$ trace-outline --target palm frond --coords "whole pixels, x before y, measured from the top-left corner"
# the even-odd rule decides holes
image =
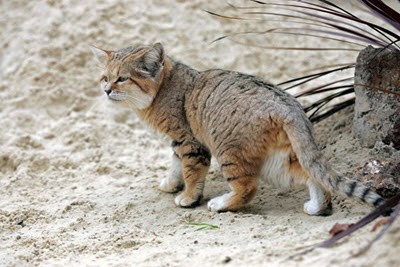
[[[386,24],[382,26],[368,18],[357,16],[337,1],[321,0],[288,0],[284,3],[256,0],[248,0],[252,5],[239,6],[231,3],[229,5],[237,14],[233,16],[221,14],[217,12],[207,11],[211,15],[225,19],[238,21],[245,20],[259,20],[267,25],[271,22],[280,22],[280,27],[267,27],[263,30],[252,30],[225,35],[217,38],[214,42],[226,39],[239,44],[267,49],[297,51],[351,51],[358,52],[367,45],[393,50],[400,50],[400,13],[381,0],[359,0],[355,1],[359,10]],[[332,81],[309,88],[305,87],[308,83],[328,75],[355,68],[355,63],[348,63],[320,67],[317,72],[288,80],[277,84],[285,90],[303,88],[295,93],[295,97],[305,97],[325,93],[320,99],[315,100],[309,105],[304,108],[312,122],[317,122],[322,120],[342,109],[354,103],[354,97],[349,97],[354,91],[354,83],[348,84],[342,84],[352,80],[352,78],[336,78]],[[284,34],[290,36],[303,36],[313,38],[320,38],[336,42],[337,47],[286,47],[261,45],[250,42],[242,42],[235,39],[241,36],[251,34]],[[393,93],[381,88],[366,88],[370,90],[378,90],[385,93]],[[346,96],[345,100],[337,102],[342,96]],[[393,30],[386,26],[392,26]]]
[[[337,68],[332,69],[325,71],[299,77],[289,80],[284,82],[278,83],[278,86],[286,85],[287,84],[292,84],[292,85],[288,87],[284,88],[284,90],[288,90],[293,88],[311,81],[336,72],[341,71],[348,69],[354,68],[355,66],[354,62],[352,64]],[[297,82],[294,84],[291,83]]]
[[[355,98],[351,98],[351,99],[338,103],[332,106],[328,109],[323,112],[318,112],[320,113],[313,114],[313,116],[310,116],[310,121],[313,123],[317,123],[327,118],[345,108],[351,106],[355,103]]]

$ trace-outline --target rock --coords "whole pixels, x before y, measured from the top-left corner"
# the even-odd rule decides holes
[[[385,198],[389,198],[394,196],[400,193],[400,162],[382,162],[378,160],[371,160],[362,167],[358,168],[351,176],[355,179],[374,189],[380,195]]]
[[[355,111],[355,115],[353,121],[353,132],[364,147],[373,147],[377,141],[382,141],[386,144],[390,144],[399,151],[400,149],[400,50],[392,51],[380,48],[374,48],[370,46],[361,51],[357,59],[355,74],[355,92],[356,96]]]

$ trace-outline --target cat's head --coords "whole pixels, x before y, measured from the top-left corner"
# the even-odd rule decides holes
[[[101,90],[107,95],[109,99],[118,103],[122,103],[130,107],[137,109],[144,109],[150,106],[157,93],[163,78],[163,73],[165,58],[163,47],[159,42],[151,46],[137,45],[128,47],[115,51],[109,51],[93,47],[92,49],[97,59],[105,68],[100,83]]]

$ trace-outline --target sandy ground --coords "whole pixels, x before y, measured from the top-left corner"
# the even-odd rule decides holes
[[[307,198],[306,190],[296,189],[284,194],[263,183],[257,196],[249,206],[237,213],[211,213],[206,208],[206,200],[226,191],[227,186],[215,164],[211,168],[202,205],[194,209],[182,209],[175,206],[172,195],[157,190],[158,183],[168,172],[170,152],[167,141],[141,124],[131,111],[115,109],[101,96],[97,82],[101,72],[88,47],[92,44],[106,48],[121,48],[132,43],[161,41],[170,55],[200,70],[217,67],[241,71],[258,75],[273,82],[284,81],[318,65],[354,61],[356,54],[340,52],[314,53],[261,50],[223,41],[210,45],[211,41],[223,34],[245,30],[256,22],[232,23],[209,16],[201,9],[230,10],[224,1],[116,1],[20,1],[0,1],[1,51],[0,56],[0,266],[305,266],[399,266],[400,222],[366,253],[358,257],[353,255],[374,237],[369,226],[330,249],[319,249],[305,256],[285,260],[291,255],[328,238],[328,230],[336,223],[354,222],[368,213],[370,208],[353,200],[334,197],[334,215],[327,217],[309,217],[302,212],[302,207]],[[348,110],[316,127],[317,137],[328,158],[341,172],[349,172],[375,158],[393,157],[393,152],[380,153],[380,149],[367,150],[359,147],[351,134],[352,110]],[[312,40],[271,36],[261,38],[265,45],[319,44]],[[217,229],[198,230],[190,223],[204,223],[216,225]]]

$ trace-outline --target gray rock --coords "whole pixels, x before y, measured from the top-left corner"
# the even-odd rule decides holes
[[[394,162],[382,162],[378,160],[371,160],[362,167],[358,168],[355,172],[351,174],[352,178],[357,180],[374,189],[380,195],[385,198],[389,198],[394,196],[400,193],[400,176],[398,175],[400,172],[400,161]]]
[[[355,115],[353,121],[353,133],[360,141],[363,146],[372,148],[377,141],[383,141],[385,144],[392,145],[395,149],[400,150],[400,51],[390,51],[387,49],[369,47],[361,51],[357,59],[355,75],[355,92],[356,96],[355,111]]]

